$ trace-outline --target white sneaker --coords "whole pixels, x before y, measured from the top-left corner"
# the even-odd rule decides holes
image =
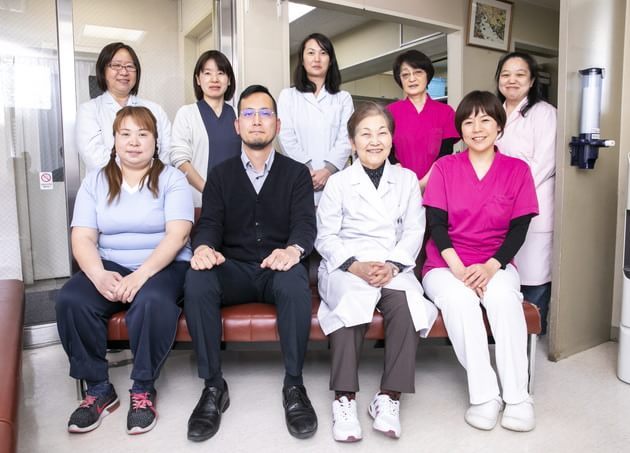
[[[399,416],[400,408],[400,402],[392,399],[389,395],[377,393],[370,404],[368,410],[369,414],[374,420],[373,425],[373,429],[384,433],[386,436],[394,438],[399,438],[401,434],[401,428]]]
[[[335,399],[332,404],[333,420],[333,439],[340,442],[355,442],[362,439],[362,432],[357,413],[357,405],[355,400],[349,400],[346,396],[342,396],[339,400]]]
[[[465,414],[465,419],[468,424],[480,430],[490,430],[494,428],[498,420],[498,417],[503,405],[502,401],[498,396],[493,399],[481,404],[471,405]]]
[[[505,410],[500,424],[505,428],[514,431],[523,432],[532,431],[535,427],[534,403],[532,398],[529,397],[521,403],[515,404],[506,404]]]

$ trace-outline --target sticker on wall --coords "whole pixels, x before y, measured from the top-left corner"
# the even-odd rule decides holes
[[[40,190],[53,190],[53,177],[52,172],[40,172],[39,175]]]

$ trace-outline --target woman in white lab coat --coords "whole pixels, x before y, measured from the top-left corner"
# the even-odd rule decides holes
[[[139,59],[132,47],[121,42],[115,42],[107,45],[101,50],[96,63],[96,75],[98,86],[104,93],[80,105],[77,112],[76,133],[76,142],[78,150],[87,172],[96,169],[100,169],[108,163],[114,144],[113,125],[117,112],[126,106],[142,106],[148,108],[157,120],[158,141],[157,147],[160,160],[165,164],[169,164],[169,154],[171,130],[171,124],[163,108],[156,103],[137,96],[140,84],[141,70]]]
[[[541,312],[542,336],[547,332],[547,320],[551,291],[552,246],[555,178],[556,108],[543,100],[540,90],[539,76],[536,61],[528,54],[516,51],[506,55],[499,61],[495,75],[498,95],[507,114],[507,121],[503,134],[496,143],[501,152],[509,156],[516,157],[528,163],[534,179],[540,212],[538,216],[532,219],[525,242],[514,259],[521,279],[521,290],[525,299],[537,305]]]
[[[344,168],[347,164],[351,149],[346,129],[347,122],[353,111],[353,102],[349,93],[340,89],[341,77],[332,43],[328,37],[318,33],[313,33],[304,39],[298,52],[298,60],[294,75],[294,87],[282,90],[278,102],[278,116],[281,121],[279,139],[283,152],[290,157],[308,166],[311,173],[316,205],[330,175]]]
[[[423,295],[423,290],[413,271],[424,233],[425,219],[417,178],[412,171],[390,164],[387,159],[391,151],[393,124],[391,114],[375,103],[363,103],[348,121],[348,132],[352,146],[358,157],[352,166],[332,176],[328,181],[317,210],[318,233],[315,246],[323,258],[319,270],[319,289],[322,301],[318,314],[321,327],[330,338],[332,357],[330,389],[336,391],[333,406],[333,438],[345,442],[360,440],[362,436],[357,414],[355,395],[359,389],[357,369],[363,338],[376,308],[382,312],[385,322],[385,365],[380,387],[369,406],[369,413],[374,419],[373,428],[395,438],[400,437],[399,402],[401,392],[414,392],[415,357],[419,337],[428,333],[437,313],[436,309]]]

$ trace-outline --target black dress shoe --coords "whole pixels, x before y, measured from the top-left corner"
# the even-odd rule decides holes
[[[205,387],[199,400],[188,421],[188,431],[187,436],[189,440],[197,442],[204,441],[214,436],[217,432],[219,428],[221,419],[221,414],[226,411],[229,406],[229,395],[227,383],[223,380],[224,389],[219,389],[216,387]]]
[[[287,427],[291,435],[298,438],[303,439],[313,436],[317,429],[317,417],[303,385],[283,386],[283,402]]]

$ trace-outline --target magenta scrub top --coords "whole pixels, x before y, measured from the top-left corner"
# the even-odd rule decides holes
[[[454,122],[454,110],[448,105],[435,101],[428,95],[422,111],[418,113],[411,100],[407,98],[395,102],[387,106],[394,119],[395,125],[393,140],[395,155],[402,166],[415,172],[418,179],[422,179],[429,170],[439,155],[442,140],[449,138],[459,138]]]
[[[495,254],[503,243],[509,229],[511,219],[530,214],[538,215],[538,205],[532,174],[525,161],[502,154],[495,149],[495,157],[490,168],[484,177],[479,180],[469,159],[468,150],[438,160],[429,178],[423,198],[423,205],[445,210],[448,214],[448,233],[454,248],[465,267],[476,263],[484,263]],[[448,267],[433,240],[429,239],[426,250],[427,257],[422,272],[424,276],[430,269]]]

